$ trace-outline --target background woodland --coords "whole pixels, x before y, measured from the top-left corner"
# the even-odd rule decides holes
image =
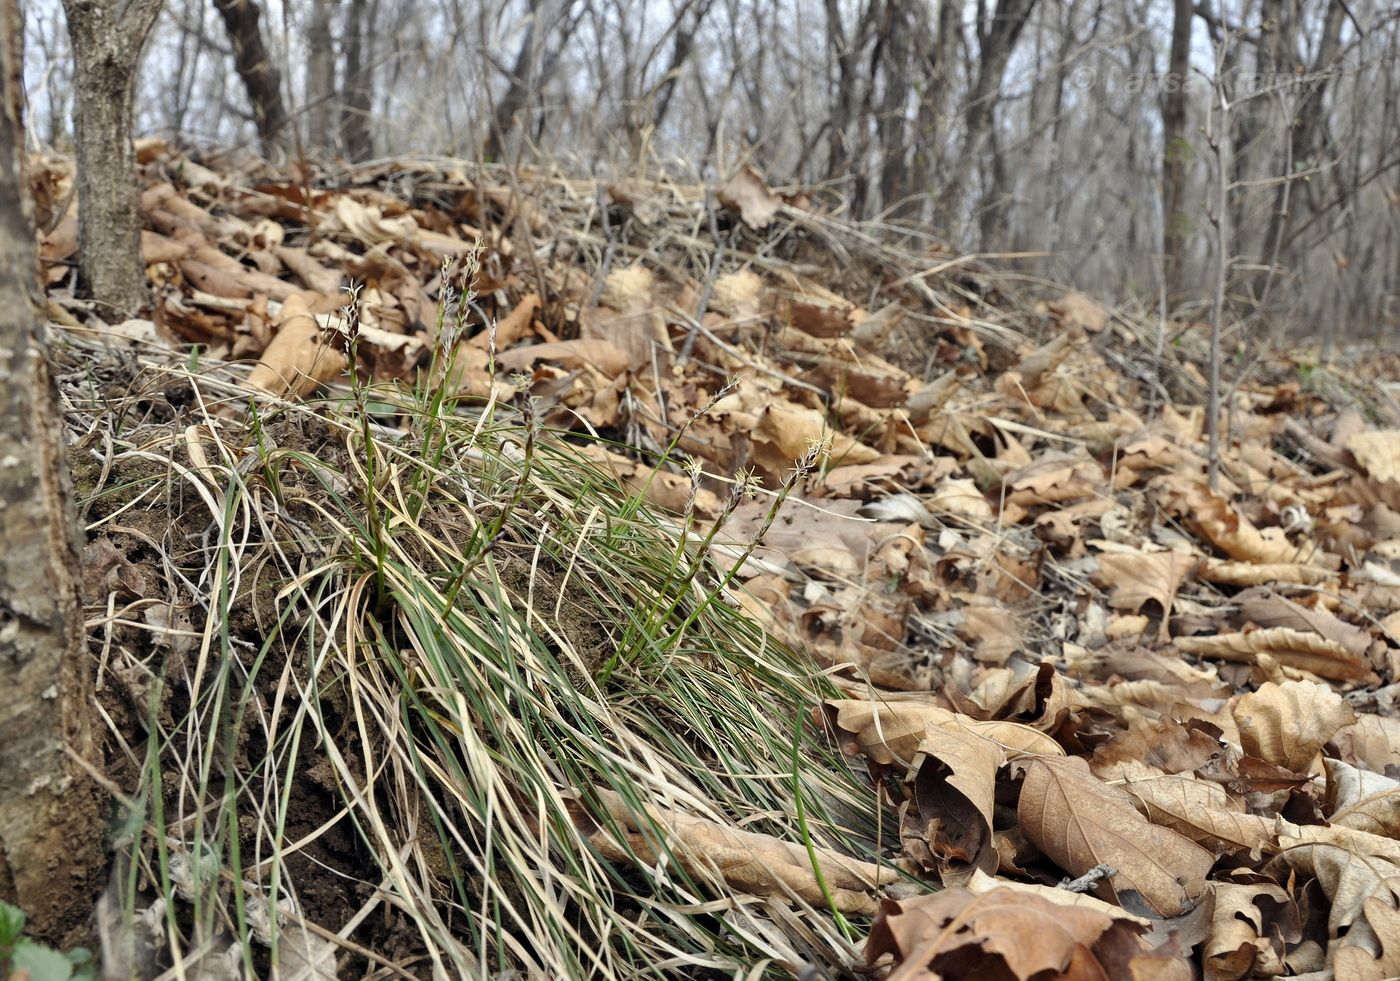
[[[1227,300],[1239,317],[1267,311],[1272,322],[1314,334],[1369,332],[1395,324],[1400,312],[1400,71],[1400,14],[1384,0],[1177,1],[1121,0],[855,0],[307,0],[300,2],[170,0],[163,8],[145,51],[135,98],[136,133],[357,161],[412,153],[546,164],[608,178],[661,171],[686,181],[721,177],[741,161],[755,164],[775,183],[800,183],[852,218],[934,229],[959,248],[1022,255],[1020,269],[1116,300],[1137,299],[1204,315],[1224,255]],[[56,0],[27,0],[27,78],[35,142],[63,147],[69,139],[74,80],[63,14]]]

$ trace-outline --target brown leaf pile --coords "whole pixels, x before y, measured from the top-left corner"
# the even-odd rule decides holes
[[[839,909],[875,916],[865,949],[872,971],[896,978],[1266,977],[1332,971],[1338,979],[1400,976],[1400,722],[1392,717],[1400,642],[1400,429],[1394,356],[1358,368],[1320,395],[1297,356],[1269,356],[1227,399],[1219,487],[1207,485],[1199,325],[1169,324],[1178,344],[1149,343],[1147,330],[1074,293],[1036,309],[1010,301],[988,276],[934,255],[882,251],[799,196],[779,194],[746,168],[715,195],[720,241],[709,242],[704,189],[630,183],[624,190],[529,174],[512,181],[409,161],[338,175],[205,165],[155,142],[143,148],[146,267],[158,302],[151,320],[121,325],[119,337],[203,344],[213,356],[257,362],[250,383],[273,393],[303,393],[341,376],[348,361],[335,332],[348,283],[358,284],[359,358],[376,377],[412,378],[443,331],[462,326],[454,385],[467,397],[522,383],[548,407],[550,425],[604,432],[632,449],[597,453],[661,509],[713,520],[735,474],[750,467],[770,488],[814,441],[830,440],[828,463],[779,512],[733,597],[788,642],[810,653],[846,691],[814,712],[887,808],[895,867],[945,888],[912,898],[884,867],[824,856]],[[658,807],[645,828],[610,798],[604,815],[578,815],[604,854],[657,854],[663,833],[682,864],[737,888],[823,905],[804,851]],[[88,316],[71,277],[77,240],[69,164],[45,159],[35,165],[51,316],[73,324]],[[767,521],[768,498],[740,505],[720,533],[734,556]],[[436,309],[474,263],[477,307],[442,325]],[[659,453],[732,374],[744,383],[692,422],[669,460]],[[703,471],[697,487],[678,465],[688,459]]]

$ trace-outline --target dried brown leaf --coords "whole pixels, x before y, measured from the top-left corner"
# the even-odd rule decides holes
[[[1245,813],[1243,805],[1234,802],[1220,785],[1183,773],[1164,773],[1142,763],[1128,761],[1095,770],[1096,775],[1107,783],[1124,791],[1133,801],[1141,814],[1154,824],[1170,829],[1198,844],[1218,852],[1248,851],[1257,854],[1257,850],[1272,841],[1277,834],[1276,821]]]
[[[1336,573],[1327,569],[1300,563],[1275,563],[1263,564],[1206,558],[1202,563],[1197,574],[1200,579],[1216,584],[1235,586],[1257,586],[1281,583],[1311,585],[1323,582],[1336,577]]]
[[[1139,612],[1146,601],[1155,601],[1163,612],[1158,637],[1164,643],[1168,638],[1172,604],[1178,590],[1199,562],[1198,558],[1185,552],[1132,550],[1123,552],[1108,552],[1098,556],[1099,570],[1095,577],[1096,582],[1110,590],[1108,601],[1115,609]]]
[[[767,406],[752,433],[752,439],[766,451],[766,455],[756,453],[755,461],[776,474],[789,467],[815,443],[827,438],[831,440],[830,460],[844,464],[873,463],[883,455],[872,447],[856,441],[844,433],[833,433],[823,413],[778,400]]]
[[[1334,735],[1333,742],[1343,760],[1382,774],[1390,767],[1400,767],[1400,719],[1368,713],[1360,713],[1355,724],[1343,728]]]
[[[1023,647],[1024,641],[1018,618],[1002,608],[990,605],[968,606],[963,611],[963,623],[958,626],[958,636],[974,646],[974,657],[978,662],[986,664],[1004,664],[1012,655]]]
[[[498,353],[497,360],[503,369],[519,371],[525,370],[538,361],[550,361],[567,368],[578,368],[586,365],[594,367],[606,376],[616,376],[628,370],[632,360],[628,353],[608,341],[596,338],[579,338],[573,340],[541,343],[512,349]]]
[[[1325,608],[1305,606],[1266,588],[1255,588],[1241,594],[1237,599],[1242,617],[1257,626],[1267,628],[1286,627],[1302,631],[1310,631],[1339,644],[1352,656],[1358,658],[1364,657],[1371,644],[1371,637],[1368,631],[1345,622]]]
[[[638,816],[618,793],[597,788],[597,797],[616,827],[584,810],[581,804],[574,805],[574,818],[594,846],[609,859],[655,865],[666,853],[694,876],[724,882],[728,888],[761,896],[794,897],[823,909],[829,904],[805,846],[660,807],[648,805],[645,816]],[[817,848],[817,861],[836,907],[847,914],[868,915],[877,912],[876,896],[880,888],[901,878],[897,870],[856,860],[827,849]]]
[[[1284,889],[1273,883],[1248,884],[1221,882],[1214,886],[1214,911],[1210,934],[1202,952],[1206,981],[1234,981],[1241,978],[1278,976],[1284,973],[1285,942],[1296,942],[1300,935],[1299,914],[1296,904]]]
[[[1283,684],[1265,683],[1255,692],[1241,696],[1231,704],[1231,713],[1239,730],[1242,746],[1246,754],[1299,773],[1307,771],[1320,750],[1337,731],[1355,721],[1354,711],[1340,696],[1329,688],[1309,682],[1287,682]]]
[[[1097,776],[1107,780],[1103,769],[1124,762],[1140,762],[1165,773],[1220,772],[1225,766],[1226,751],[1221,742],[1221,730],[1212,724],[1196,719],[1180,722],[1168,716],[1155,720],[1137,720],[1129,726],[1128,730],[1097,749],[1090,760],[1090,765]]]
[[[1281,664],[1302,670],[1325,679],[1343,681],[1359,681],[1370,676],[1370,669],[1364,661],[1349,654],[1345,647],[1311,632],[1279,627],[1200,637],[1178,637],[1172,642],[1179,650],[1200,656],[1247,663],[1255,663],[1261,654],[1271,657]]]
[[[901,809],[901,836],[905,852],[927,868],[936,869],[946,885],[969,877],[973,871],[993,872],[999,865],[998,855],[991,836],[997,770],[1006,759],[998,745],[976,733],[972,727],[954,723],[927,727],[904,784],[907,800]]]
[[[1225,497],[1214,491],[1202,480],[1194,476],[1174,474],[1162,480],[1162,505],[1168,511],[1184,519],[1188,526],[1196,529],[1219,550],[1234,559],[1255,563],[1295,564],[1311,551],[1307,545],[1295,545],[1277,527],[1261,531],[1233,507]]]
[[[716,196],[721,205],[738,213],[744,222],[752,229],[762,229],[772,222],[783,202],[781,197],[768,186],[759,172],[751,166],[743,165],[719,190]]]
[[[965,889],[952,889],[900,902],[884,901],[866,944],[866,961],[872,965],[888,954],[896,964],[887,981],[921,981],[953,977],[999,977],[1026,980],[1036,977],[1079,979],[1121,977],[1134,955],[1145,952],[1139,940],[1143,927],[1127,918],[1114,918],[1098,910],[1057,904],[1035,895],[1009,889],[994,889],[977,896]]]
[[[297,397],[310,393],[316,386],[341,374],[348,366],[348,359],[339,346],[340,339],[334,330],[325,330],[317,320],[312,308],[321,297],[314,294],[297,294],[283,303],[277,319],[277,331],[247,379],[247,385],[275,395]]]
[[[1400,430],[1391,430],[1357,432],[1345,441],[1345,445],[1366,473],[1374,495],[1391,507],[1400,509]]]
[[[1150,823],[1137,811],[1129,795],[1096,779],[1082,759],[1037,757],[1027,763],[1018,808],[1019,823],[1027,837],[1061,868],[1078,877],[1101,863],[1117,871],[1095,887],[1100,896],[1131,909],[1143,907],[1162,917],[1178,916],[1193,908],[1207,890],[1206,876],[1214,861],[1214,855],[1173,831]]]
[[[1330,806],[1329,823],[1390,838],[1400,838],[1400,782],[1386,776],[1354,767],[1341,761],[1328,759],[1326,763],[1328,782],[1327,794]]]
[[[824,712],[829,725],[836,731],[838,743],[848,755],[862,754],[877,765],[906,767],[911,764],[930,728],[961,727],[991,741],[1008,755],[1039,754],[1063,755],[1063,749],[1045,734],[1029,726],[1004,721],[980,721],[934,704],[912,701],[873,701],[850,699],[824,702]]]
[[[981,895],[996,889],[1005,889],[1037,896],[1056,905],[1084,908],[1139,925],[1146,929],[1152,929],[1153,921],[1148,918],[1131,914],[1119,906],[1105,902],[1092,895],[1061,888],[997,878],[977,870],[965,885],[966,889],[976,895]]]
[[[1386,880],[1400,877],[1400,843],[1346,828],[1307,826],[1298,826],[1279,839],[1280,854],[1264,869],[1277,875],[1286,875],[1289,870],[1316,879],[1330,903],[1328,914],[1329,937],[1335,938],[1350,930],[1365,915],[1364,904],[1367,898],[1378,894]]]
[[[1354,929],[1348,932],[1344,942],[1334,945],[1333,966],[1336,981],[1391,981],[1400,976],[1400,907],[1400,880],[1393,879],[1385,881],[1378,894],[1364,899],[1362,906],[1364,918],[1369,931]]]

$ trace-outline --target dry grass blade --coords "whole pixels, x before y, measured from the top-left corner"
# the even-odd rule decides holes
[[[794,754],[792,722],[836,691],[734,608],[721,575],[586,457],[543,431],[528,404],[522,414],[498,405],[475,417],[447,414],[430,393],[355,390],[341,405],[254,408],[245,427],[206,416],[199,427],[141,425],[88,442],[79,480],[93,526],[114,535],[145,535],[161,559],[142,570],[132,607],[161,601],[190,614],[189,643],[175,645],[169,626],[153,627],[159,647],[111,644],[106,672],[129,683],[129,704],[146,714],[147,739],[126,751],[138,778],[124,898],[131,920],[163,919],[172,965],[230,956],[252,974],[304,959],[305,944],[290,940],[303,916],[346,926],[343,958],[383,943],[378,920],[410,932],[426,960],[395,967],[456,975],[521,970],[533,976],[627,978],[760,963],[855,962],[835,908],[873,913],[873,900],[824,902],[825,884],[754,906],[756,883],[775,873],[787,884],[811,877],[810,854],[829,867],[873,870],[867,890],[893,873],[869,865],[868,794],[810,726]],[[753,851],[756,875],[718,878],[694,866],[663,829],[681,811],[742,852],[765,840],[784,850],[785,873]],[[197,405],[215,401],[216,379],[188,378]],[[142,880],[171,898],[156,915]],[[631,834],[591,837],[624,817]],[[794,806],[794,778],[803,788],[804,808]]]

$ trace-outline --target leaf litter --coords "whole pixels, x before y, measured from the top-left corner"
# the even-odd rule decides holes
[[[144,251],[156,302],[152,319],[99,330],[72,280],[76,238],[70,160],[35,161],[49,317],[67,329],[58,353],[88,541],[85,582],[113,789],[136,808],[109,902],[187,939],[185,967],[221,956],[254,971],[336,957],[337,970],[419,976],[487,968],[541,976],[753,976],[813,969],[887,977],[1388,977],[1400,972],[1400,724],[1394,717],[1400,634],[1400,358],[1392,353],[1323,364],[1301,351],[1266,353],[1226,399],[1218,489],[1206,483],[1203,325],[1136,318],[1073,292],[1036,303],[1009,277],[924,238],[893,245],[744,167],[715,191],[670,182],[607,184],[413,159],[327,172],[192,155],[155,140],[142,144]],[[418,447],[392,394],[429,376],[445,410],[524,412],[525,425],[479,445],[437,429]],[[483,701],[463,683],[502,684],[443,661],[444,630],[486,630],[508,656],[494,670],[526,674]],[[404,648],[399,669],[343,663],[329,679],[304,640],[318,634]],[[641,591],[636,561],[601,562],[591,550],[675,548],[668,573]],[[472,791],[508,740],[534,740],[533,771]],[[322,576],[357,541],[389,542],[358,580]],[[199,763],[215,705],[236,745],[228,760]],[[728,643],[796,653],[762,668],[721,664]],[[656,639],[627,625],[640,603],[671,640],[654,660],[627,660]],[[712,706],[666,703],[676,671],[715,689]],[[129,927],[114,932],[131,964],[172,962]],[[631,544],[605,528],[644,502],[651,532]],[[537,437],[576,484],[531,476]],[[556,756],[577,733],[618,771]],[[200,800],[239,779],[250,795],[205,816]],[[476,469],[475,486],[446,467],[454,439]],[[252,851],[236,875],[217,861],[234,837]],[[443,620],[411,617],[418,589],[430,590]],[[616,905],[617,936],[597,932],[597,902]],[[392,508],[341,507],[357,486]],[[491,821],[518,826],[498,857]],[[380,520],[401,530],[375,539],[355,522]],[[205,701],[210,677],[243,698]],[[333,407],[356,404],[361,442]],[[393,581],[394,562],[439,578]],[[777,736],[797,728],[790,773]],[[498,590],[479,587],[500,550]],[[382,714],[404,698],[437,707]],[[548,684],[578,689],[562,709]],[[580,563],[601,580],[581,590]]]

